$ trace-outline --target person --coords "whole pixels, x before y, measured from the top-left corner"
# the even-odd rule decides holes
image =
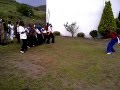
[[[115,32],[111,30],[108,32],[110,32],[109,35],[111,39],[107,46],[107,54],[111,54],[116,51],[114,49],[113,46],[118,42],[119,45],[119,35]]]
[[[52,39],[51,43],[55,43],[54,38],[54,36],[52,32],[52,25],[48,23],[47,24],[47,30],[46,28],[47,34],[47,39],[46,43],[49,44],[50,42],[51,37]]]
[[[17,43],[20,43],[20,36],[18,26],[19,28],[19,22],[16,22],[15,29],[15,36],[17,40]]]
[[[20,21],[18,29],[19,29],[20,38],[22,41],[21,51],[19,52],[24,53],[25,53],[26,50],[27,52],[27,36],[24,26],[24,22],[22,21]]]
[[[50,33],[49,34],[50,38],[52,38],[52,39],[51,43],[55,43],[55,39],[54,41],[55,37],[52,30],[52,25],[50,23],[48,29]]]
[[[43,35],[42,28],[40,24],[41,23],[37,23],[35,28],[37,35],[37,44],[39,45],[43,44]]]
[[[0,25],[1,29],[0,32],[1,30],[1,43],[2,45],[6,45],[8,43],[7,38],[7,31],[8,29],[4,20],[2,19],[0,20],[1,22],[1,27]]]
[[[12,23],[8,25],[10,32],[10,39],[11,43],[13,43],[14,35],[14,27],[13,23]]]
[[[30,41],[30,47],[33,47],[37,45],[37,43],[36,32],[33,24],[31,24],[29,25],[29,29]]]

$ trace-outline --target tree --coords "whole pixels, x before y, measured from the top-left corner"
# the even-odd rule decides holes
[[[19,5],[17,8],[17,11],[21,13],[23,15],[29,17],[33,16],[34,14],[32,10],[32,8],[31,8],[26,5],[22,4],[23,5]]]
[[[100,23],[99,22],[98,31],[104,38],[107,38],[108,34],[108,31],[107,31],[110,27],[114,32],[116,29],[116,24],[112,10],[110,1],[109,1],[105,3],[105,7],[103,11],[103,12]]]
[[[64,23],[64,26],[68,32],[70,32],[72,34],[72,38],[76,32],[77,31],[79,27],[77,25],[76,27],[76,22],[71,23],[73,24],[68,25],[68,21],[65,25]]]

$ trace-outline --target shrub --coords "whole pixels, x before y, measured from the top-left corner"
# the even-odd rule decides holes
[[[17,10],[19,12],[23,15],[29,17],[34,16],[34,14],[32,8],[31,8],[24,4],[20,5],[18,5]]]
[[[86,35],[82,32],[81,32],[77,34],[77,37],[84,37]]]
[[[116,31],[116,33],[120,35],[120,28],[117,28]]]
[[[55,31],[52,33],[56,36],[60,36],[60,32],[59,31]]]
[[[109,32],[108,34],[107,30],[110,28],[115,31],[116,29],[116,24],[114,18],[114,16],[112,10],[110,1],[109,1],[105,3],[105,7],[103,11],[103,13],[101,19],[101,20],[98,27],[98,31],[104,38],[108,37]]]
[[[77,31],[79,27],[77,25],[76,27],[76,22],[72,23],[73,24],[68,25],[68,21],[65,25],[64,23],[64,26],[68,32],[70,32],[72,34],[72,38],[76,32]]]
[[[97,30],[92,30],[90,33],[90,34],[92,37],[93,38],[97,37]]]

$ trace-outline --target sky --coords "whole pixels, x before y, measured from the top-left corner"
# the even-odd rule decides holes
[[[15,0],[20,3],[24,3],[29,5],[34,6],[46,5],[46,0]]]

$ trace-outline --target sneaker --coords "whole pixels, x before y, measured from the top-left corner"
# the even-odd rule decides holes
[[[110,52],[108,53],[106,54],[113,54]]]
[[[28,45],[27,48],[30,48]]]
[[[24,51],[20,51],[20,53],[24,53]]]

